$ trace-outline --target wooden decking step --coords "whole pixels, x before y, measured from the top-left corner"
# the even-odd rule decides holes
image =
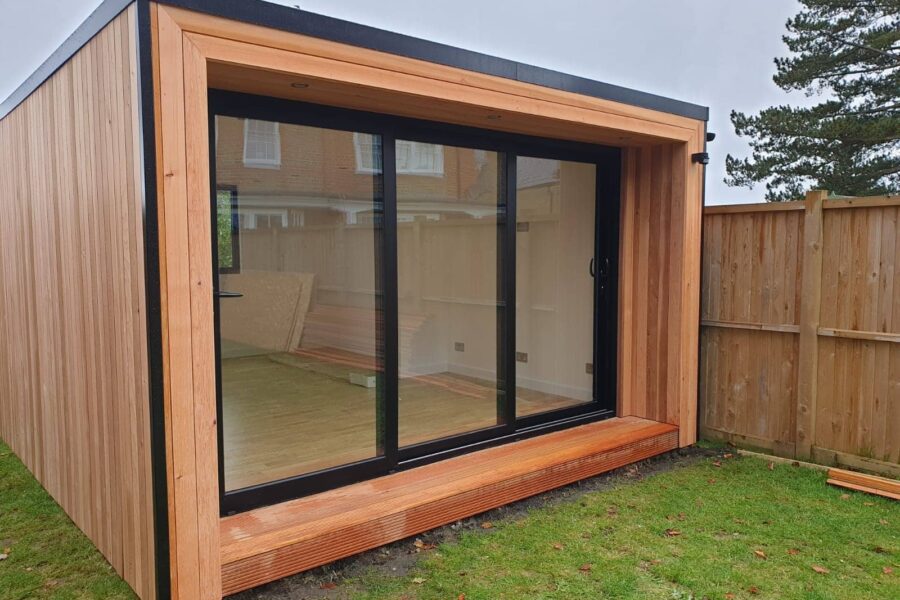
[[[221,553],[224,591],[227,595],[321,565],[610,470],[677,448],[678,427],[634,417],[624,417],[588,424],[498,446],[299,499],[221,518]]]

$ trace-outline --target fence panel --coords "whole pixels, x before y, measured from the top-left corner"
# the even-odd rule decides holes
[[[704,218],[701,360],[701,431],[705,436],[768,450],[784,456],[808,458],[900,474],[900,236],[897,229],[900,216],[900,197],[882,197],[827,200],[822,192],[811,192],[806,201],[778,204],[707,207]]]

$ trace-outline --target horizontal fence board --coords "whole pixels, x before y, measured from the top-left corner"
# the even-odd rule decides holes
[[[813,204],[798,202],[706,207],[704,219],[701,356],[701,430],[706,436],[792,456],[806,454],[858,464],[874,470],[891,471],[900,461],[900,337],[900,291],[894,286],[900,270],[900,238],[897,234],[900,200],[896,195],[883,197],[824,199],[822,209],[811,216],[821,229],[821,242],[808,247],[808,256],[821,255],[821,277],[804,277],[804,232]],[[799,393],[803,379],[799,343],[802,317],[811,319],[813,357],[808,419],[811,439],[797,439]],[[817,314],[800,317],[801,298],[819,294]],[[818,283],[818,289],[801,289],[804,279],[809,286]]]

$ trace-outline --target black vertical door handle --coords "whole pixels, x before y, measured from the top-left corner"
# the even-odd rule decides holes
[[[595,277],[595,259],[591,258],[589,265],[589,271],[591,278]]]

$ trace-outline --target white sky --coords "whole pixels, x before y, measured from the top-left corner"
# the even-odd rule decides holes
[[[717,139],[709,145],[711,161],[707,171],[707,204],[763,201],[763,186],[750,190],[728,187],[723,183],[725,155],[729,152],[743,156],[749,151],[747,144],[734,135],[728,116],[732,109],[751,112],[776,104],[810,102],[801,94],[785,94],[772,83],[773,57],[787,54],[781,39],[785,21],[800,9],[797,0],[556,0],[552,2],[529,0],[392,0],[386,3],[369,0],[272,0],[284,4],[361,23],[711,107],[709,130],[717,133]],[[5,98],[100,4],[99,0],[0,0],[0,98]]]

